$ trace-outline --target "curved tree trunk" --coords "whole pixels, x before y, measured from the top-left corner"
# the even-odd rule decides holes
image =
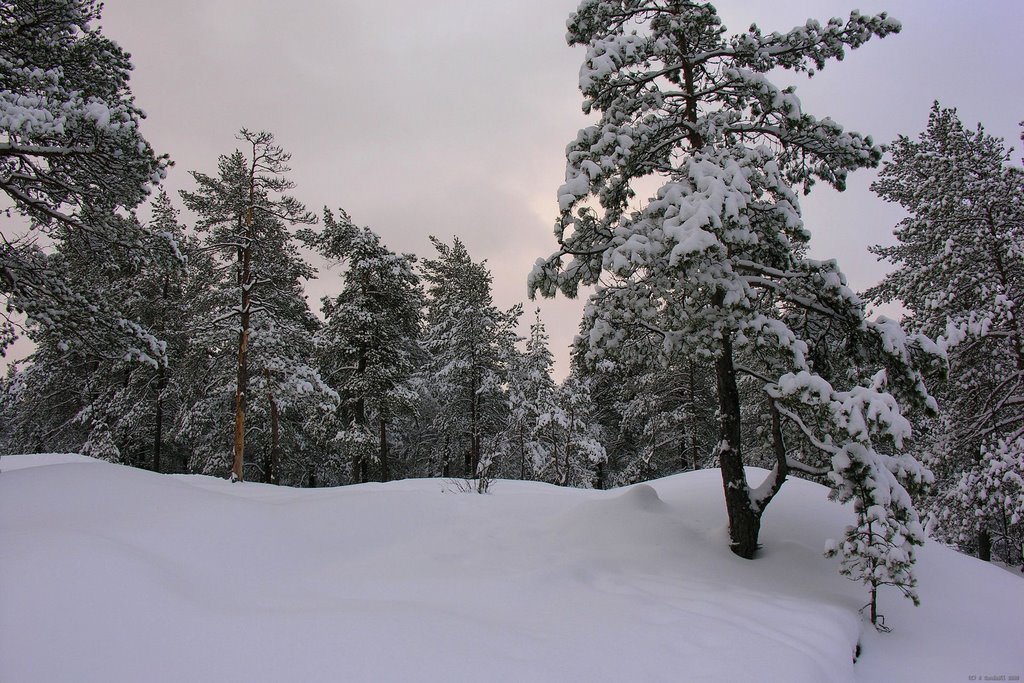
[[[719,405],[719,436],[718,453],[724,488],[732,551],[743,558],[753,559],[757,550],[761,516],[752,506],[742,460],[741,424],[740,403],[731,340],[727,335],[722,341],[721,352],[716,361],[716,370]]]

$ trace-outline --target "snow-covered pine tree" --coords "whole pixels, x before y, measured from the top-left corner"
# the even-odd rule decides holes
[[[915,141],[902,135],[891,145],[892,156],[871,188],[885,200],[898,204],[909,214],[895,228],[896,244],[871,250],[897,267],[867,294],[877,302],[898,300],[908,309],[906,324],[917,332],[939,340],[949,353],[949,376],[937,389],[943,416],[932,427],[930,439],[938,479],[931,507],[938,524],[934,531],[989,560],[992,534],[1006,538],[1006,517],[999,502],[992,508],[978,503],[963,487],[965,481],[988,480],[984,473],[1023,456],[1017,451],[1024,433],[1024,337],[1020,311],[1024,301],[1024,170],[1010,163],[1010,152],[1003,140],[987,134],[982,127],[966,129],[954,110],[933,104],[926,129]],[[1020,554],[1020,527],[1016,541],[1004,544],[1014,561]],[[1003,500],[1003,494],[994,489],[991,501]],[[1005,483],[1011,492],[1017,485],[1011,476]]]
[[[60,332],[42,329],[36,339],[36,348],[19,373],[19,400],[10,418],[6,448],[18,452],[58,449],[79,452],[122,463],[161,470],[164,447],[169,444],[168,428],[179,403],[181,384],[177,381],[185,343],[181,321],[188,316],[190,299],[185,295],[195,269],[205,256],[196,249],[195,241],[186,237],[165,194],[161,193],[154,201],[152,219],[147,229],[165,238],[167,245],[176,245],[177,257],[124,261],[116,249],[101,260],[75,251],[63,257],[66,273],[86,291],[100,292],[118,303],[121,312],[161,338],[163,360],[154,366],[135,362],[131,356],[117,357],[87,345],[68,345]]]
[[[504,392],[509,347],[516,337],[514,332],[522,309],[519,304],[505,312],[494,306],[491,293],[491,275],[485,262],[474,262],[458,237],[449,245],[431,236],[438,257],[422,262],[422,278],[427,284],[426,324],[422,343],[428,357],[423,373],[426,379],[422,386],[429,392],[434,409],[432,417],[434,474],[453,476],[452,466],[461,460],[462,475],[474,477],[481,462],[485,443],[491,444],[497,434],[503,430],[507,420]]]
[[[553,447],[549,432],[544,427],[557,408],[557,388],[552,375],[554,359],[549,347],[549,338],[537,309],[524,352],[514,354],[509,363],[507,396],[508,420],[506,428],[497,443],[501,456],[497,472],[499,476],[524,480],[537,480],[544,465],[552,459]]]
[[[685,470],[711,466],[709,460],[717,440],[713,368],[690,357],[666,355],[661,344],[650,344],[650,331],[635,327],[624,330],[631,335],[620,340],[613,359],[604,353],[593,353],[588,343],[578,340],[573,349],[573,374],[586,378],[595,406],[595,415],[602,428],[609,460],[600,470],[609,485],[627,485]],[[587,305],[580,327],[587,335],[595,321],[603,317],[604,298],[596,296]]]
[[[723,476],[732,550],[746,559],[755,557],[762,513],[791,470],[829,476],[836,495],[845,500],[871,494],[872,508],[900,530],[901,551],[909,557],[924,538],[904,486],[928,478],[925,470],[904,449],[911,430],[896,399],[922,405],[930,402],[914,357],[932,348],[926,338],[907,338],[891,321],[866,321],[862,302],[849,288],[835,261],[817,261],[805,257],[810,235],[802,223],[796,191],[822,181],[842,190],[849,171],[879,163],[882,150],[866,137],[804,112],[793,88],[776,88],[764,74],[777,67],[810,74],[872,38],[899,31],[899,23],[883,14],[807,23],[784,33],[764,33],[757,27],[728,38],[713,5],[682,0],[584,0],[569,21],[568,43],[588,48],[580,79],[585,111],[601,115],[567,147],[566,183],[557,191],[561,214],[555,228],[560,250],[537,263],[529,281],[532,293],[575,295],[580,284],[601,284],[596,295],[608,299],[607,315],[595,320],[588,337],[593,349],[612,354],[632,328],[645,331],[669,354],[715,365],[719,424],[718,458]],[[760,413],[772,415],[765,437],[777,462],[766,480],[751,487],[744,472],[743,403],[757,399]],[[855,374],[822,377],[812,363],[817,336],[803,337],[803,320],[840,332],[845,344],[828,351],[857,359]],[[664,182],[655,196],[631,211],[637,181],[653,176]],[[740,395],[740,377],[757,389]]]
[[[551,457],[546,466],[547,479],[562,486],[572,486],[582,488],[592,488],[598,481],[598,470],[607,461],[607,453],[600,440],[600,429],[594,418],[595,409],[591,398],[589,384],[585,378],[570,374],[558,387],[556,397],[556,409],[548,415],[546,427],[551,433],[552,448]]]
[[[196,228],[204,234],[207,248],[216,253],[225,267],[220,286],[213,294],[222,298],[211,306],[212,319],[205,321],[208,347],[223,355],[215,367],[220,381],[208,383],[202,405],[194,406],[193,427],[205,424],[200,430],[221,433],[222,419],[216,397],[225,391],[229,361],[233,377],[234,429],[231,441],[230,477],[234,480],[244,479],[245,448],[247,411],[267,409],[270,453],[264,460],[273,471],[280,417],[277,397],[295,382],[306,393],[321,397],[317,405],[329,405],[333,393],[311,366],[311,338],[318,324],[308,309],[299,279],[311,277],[312,268],[299,256],[289,226],[315,222],[315,217],[296,199],[284,193],[294,186],[287,178],[289,155],[276,144],[271,133],[242,130],[238,136],[247,148],[219,158],[217,177],[192,171],[198,189],[181,193],[186,205],[200,217]],[[258,401],[249,384],[258,375],[268,402]],[[218,448],[212,445],[203,458],[217,471]],[[236,338],[228,362],[227,336]]]
[[[336,296],[323,298],[322,307],[326,322],[315,338],[318,359],[326,380],[341,396],[342,419],[340,440],[350,446],[353,482],[369,481],[371,462],[377,466],[383,481],[391,480],[394,465],[390,456],[389,428],[395,416],[410,409],[415,401],[415,393],[410,384],[416,361],[424,296],[415,269],[415,257],[410,254],[395,254],[382,243],[380,236],[369,228],[356,226],[342,209],[337,216],[325,208],[322,232],[303,232],[303,238],[326,258],[346,265],[344,284]]]
[[[0,6],[0,188],[10,201],[0,252],[0,292],[5,306],[0,333],[0,353],[16,338],[16,314],[25,314],[32,337],[47,331],[58,335],[65,345],[86,345],[107,357],[129,356],[155,364],[164,351],[155,337],[119,310],[115,303],[74,279],[61,255],[87,254],[134,263],[166,257],[163,241],[147,224],[123,219],[117,212],[137,206],[163,177],[168,159],[155,154],[138,129],[143,113],[135,104],[128,83],[131,66],[128,54],[101,33],[97,25],[102,5],[92,0],[16,0]]]

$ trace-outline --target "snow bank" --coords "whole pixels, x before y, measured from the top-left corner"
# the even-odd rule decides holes
[[[858,616],[865,591],[837,574],[834,562],[821,557],[825,539],[840,536],[849,513],[826,499],[825,488],[797,480],[788,482],[763,519],[764,556],[750,563],[729,553],[719,472],[689,473],[613,492],[579,491],[532,483],[497,481],[490,496],[462,493],[450,481],[420,480],[310,491],[154,474],[71,456],[3,456],[0,467],[0,682],[140,681],[565,681],[962,681],[969,675],[1024,674],[1024,659],[1016,645],[1024,628],[1024,580],[932,543],[920,552],[921,609],[886,593],[881,607],[894,633],[879,637]],[[852,661],[859,640],[863,655]]]

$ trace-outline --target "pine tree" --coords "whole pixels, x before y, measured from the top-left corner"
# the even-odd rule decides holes
[[[1009,163],[1010,153],[1003,140],[987,134],[980,125],[974,131],[965,128],[955,111],[934,103],[926,129],[916,141],[902,135],[891,147],[892,159],[886,163],[872,189],[884,199],[900,205],[909,215],[895,229],[896,245],[871,250],[897,268],[867,294],[877,301],[900,300],[908,311],[906,324],[916,331],[938,340],[949,352],[949,374],[938,390],[944,418],[934,423],[930,438],[938,480],[932,507],[939,522],[937,532],[988,559],[992,534],[1004,534],[1005,518],[999,508],[978,516],[984,505],[965,505],[963,482],[984,480],[983,472],[1013,458],[1024,434],[1024,344],[1019,310],[1024,303],[1024,170]],[[1009,543],[1007,550],[1016,558],[1020,543]],[[1003,499],[997,490],[992,500]],[[1016,484],[1007,479],[1009,490]]]
[[[553,448],[547,468],[554,483],[582,488],[591,488],[598,479],[598,469],[607,461],[607,453],[599,438],[600,430],[593,416],[594,410],[588,382],[583,378],[570,374],[558,388],[556,399],[557,407],[549,416],[548,425],[553,434]]]
[[[11,202],[0,252],[0,291],[5,303],[4,325],[0,326],[0,353],[17,337],[13,314],[25,314],[30,335],[58,334],[62,344],[83,346],[109,357],[131,356],[154,365],[163,357],[158,339],[99,292],[92,291],[69,270],[68,259],[87,257],[136,263],[168,257],[165,241],[145,224],[123,218],[123,209],[132,209],[145,199],[152,185],[163,179],[168,159],[155,154],[138,129],[143,115],[135,104],[128,83],[131,66],[128,54],[96,28],[102,5],[90,0],[15,0],[0,7],[0,169],[0,188]]]
[[[6,447],[12,451],[59,450],[73,451],[112,461],[160,470],[163,450],[170,440],[165,429],[165,412],[173,414],[179,404],[181,384],[177,381],[185,341],[180,321],[188,315],[190,299],[185,296],[194,270],[203,259],[194,241],[186,237],[165,194],[161,193],[153,203],[153,219],[146,228],[176,246],[177,257],[159,260],[124,261],[116,250],[100,261],[88,255],[65,259],[67,273],[87,291],[103,291],[105,296],[118,302],[121,312],[161,337],[162,361],[153,365],[135,362],[133,356],[117,357],[86,345],[68,345],[57,331],[43,331],[37,338],[36,351],[27,359],[18,381],[20,399],[13,408]]]
[[[524,353],[514,353],[509,362],[509,376],[507,396],[508,410],[507,426],[498,443],[501,465],[498,471],[501,476],[523,480],[538,479],[546,463],[553,459],[553,444],[548,431],[544,428],[557,408],[557,388],[552,375],[554,359],[549,347],[549,339],[537,309],[535,319],[531,326]]]
[[[592,352],[586,343],[574,345],[573,373],[587,380],[595,403],[596,417],[605,436],[609,462],[601,468],[601,475],[613,486],[632,484],[690,469],[711,466],[709,459],[717,441],[713,368],[692,358],[667,356],[659,345],[649,344],[649,331],[634,327],[624,330],[631,335],[621,340],[613,359],[606,354]],[[581,328],[586,334],[604,315],[604,299],[595,297],[587,306]]]
[[[423,261],[422,276],[427,285],[426,325],[422,344],[429,357],[425,368],[426,384],[436,411],[432,418],[437,473],[447,477],[453,474],[452,465],[461,460],[462,475],[473,478],[481,463],[485,442],[490,444],[506,423],[506,403],[503,396],[509,345],[515,337],[514,330],[521,314],[521,305],[504,312],[493,305],[491,291],[491,275],[484,262],[474,262],[461,241],[456,238],[450,246],[431,236],[438,257]]]
[[[294,186],[285,176],[290,156],[275,144],[272,134],[264,132],[253,133],[243,129],[238,138],[247,144],[246,154],[239,150],[219,159],[217,177],[191,172],[198,187],[195,192],[181,192],[187,206],[201,217],[197,228],[205,234],[206,244],[233,270],[221,287],[236,302],[225,306],[211,323],[229,323],[237,338],[234,355],[234,423],[230,475],[232,481],[244,479],[246,413],[250,406],[250,340],[257,328],[264,339],[262,367],[258,368],[266,378],[272,438],[278,423],[272,384],[290,381],[297,372],[315,389],[324,393],[327,388],[319,386],[318,376],[301,357],[294,357],[296,339],[311,336],[316,324],[306,305],[299,278],[310,278],[312,270],[297,254],[292,235],[286,230],[289,225],[312,223],[315,219],[298,200],[283,193]],[[218,420],[213,412],[204,410],[207,419]],[[271,378],[270,373],[282,373],[283,380]],[[211,348],[223,348],[223,344],[210,343]]]
[[[764,74],[776,67],[810,73],[873,38],[899,30],[899,24],[885,15],[806,23],[785,33],[764,34],[758,27],[728,38],[712,5],[681,0],[585,0],[569,20],[568,43],[588,46],[580,80],[585,112],[599,111],[601,120],[583,129],[567,149],[566,183],[559,189],[558,252],[536,265],[529,284],[534,293],[575,295],[580,284],[601,284],[594,296],[607,299],[607,316],[596,320],[588,335],[594,347],[612,355],[633,330],[643,331],[669,355],[715,366],[719,425],[717,456],[722,471],[732,550],[743,558],[755,557],[762,513],[791,471],[830,475],[836,496],[845,501],[874,490],[887,519],[900,527],[907,554],[924,539],[908,496],[887,494],[928,478],[920,464],[904,450],[911,431],[895,397],[920,405],[930,401],[913,357],[929,346],[927,339],[908,339],[891,321],[866,321],[862,301],[849,289],[836,263],[806,258],[809,235],[802,222],[795,187],[807,191],[818,180],[843,190],[848,172],[878,163],[882,151],[871,139],[804,112],[793,88],[776,88]],[[745,477],[743,405],[757,398],[757,413],[772,416],[760,435],[776,458],[767,480],[752,487]],[[838,330],[846,346],[828,350],[857,358],[854,374],[824,378],[813,365],[815,336],[800,334],[807,325]],[[663,182],[656,196],[630,211],[636,182],[652,175]],[[800,451],[820,464],[800,460],[789,442],[808,445]],[[741,395],[740,377],[752,388]]]
[[[423,294],[415,268],[415,257],[410,254],[398,255],[386,248],[377,234],[368,228],[355,226],[343,210],[337,217],[325,208],[323,229],[319,234],[305,233],[305,239],[325,257],[346,264],[344,287],[337,296],[323,298],[323,313],[327,321],[316,337],[316,348],[326,380],[341,394],[344,415],[341,439],[353,453],[353,482],[368,481],[371,461],[379,466],[381,479],[388,481],[392,475],[388,429],[395,415],[410,409],[416,398],[410,383],[415,366],[416,348],[419,341]]]

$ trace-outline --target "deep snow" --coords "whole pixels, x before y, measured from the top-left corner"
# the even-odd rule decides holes
[[[880,607],[893,633],[878,634],[858,615],[867,591],[837,574],[837,562],[821,556],[827,538],[840,538],[850,512],[826,499],[826,488],[801,480],[788,481],[767,511],[762,532],[763,555],[751,562],[729,553],[719,471],[689,473],[610,492],[564,489],[536,483],[497,481],[488,495],[461,492],[455,481],[416,480],[333,489],[301,490],[191,476],[170,477],[66,455],[4,456],[0,461],[0,676],[3,683],[241,681],[808,681],[963,681],[1024,675],[1024,579],[931,542],[919,551],[920,609],[887,590]]]

